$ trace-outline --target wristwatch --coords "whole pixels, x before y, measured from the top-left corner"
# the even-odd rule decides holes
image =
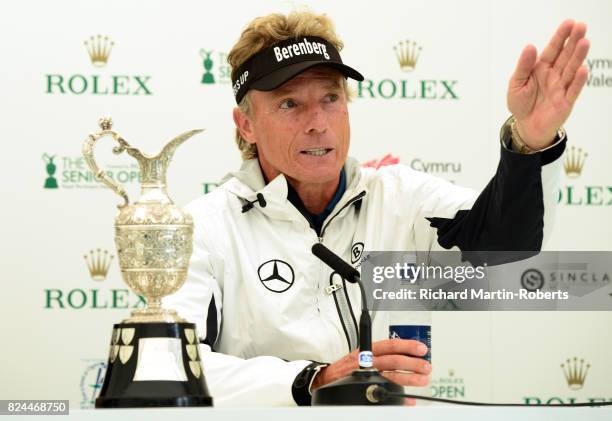
[[[526,145],[517,130],[515,117],[513,115],[502,125],[501,136],[502,140],[506,146],[513,151],[523,154],[533,154],[548,149],[564,139],[566,135],[564,128],[562,127],[558,129],[556,137],[551,145],[541,150],[535,150]],[[506,142],[506,137],[510,137],[510,142]]]
[[[537,152],[537,151],[527,146],[520,136],[520,135],[516,126],[516,120],[512,115],[510,125],[511,129],[512,145],[512,149],[522,154],[531,154]]]
[[[304,368],[296,377],[292,385],[292,395],[298,406],[310,406],[312,397],[311,390],[312,383],[315,377],[323,368],[328,366],[329,364],[315,361]]]

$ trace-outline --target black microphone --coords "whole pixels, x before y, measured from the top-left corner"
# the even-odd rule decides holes
[[[394,395],[385,397],[385,399],[372,399],[368,392],[371,386],[383,387],[393,393],[403,393],[403,388],[383,377],[373,366],[373,359],[371,335],[371,320],[367,306],[366,294],[358,271],[322,244],[318,242],[312,246],[312,253],[345,279],[350,282],[359,284],[362,304],[359,326],[359,340],[360,344],[359,361],[359,369],[354,371],[351,375],[316,389],[312,395],[312,405],[403,405],[403,398]]]
[[[247,202],[242,208],[242,213],[248,212],[248,211],[254,207],[254,203],[258,203],[260,207],[264,208],[267,204],[262,193],[257,193],[256,198],[256,200],[251,201],[247,201]]]
[[[335,271],[343,278],[352,283],[359,283],[361,285],[359,272],[349,264],[321,243],[317,243],[312,246],[312,253]]]
[[[372,357],[371,332],[371,320],[367,306],[365,291],[358,271],[321,243],[317,243],[312,246],[312,253],[340,275],[344,279],[352,283],[357,283],[360,287],[362,302],[362,308],[359,326],[359,336],[360,346],[359,363],[361,368],[368,368],[372,367],[371,361]]]

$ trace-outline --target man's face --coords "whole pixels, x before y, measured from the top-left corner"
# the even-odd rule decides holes
[[[281,173],[299,183],[324,183],[336,180],[347,157],[350,134],[346,96],[342,83],[342,74],[335,70],[321,65],[303,72],[275,90],[266,92],[254,90],[250,93],[252,107],[245,138],[249,142],[256,143],[260,162],[265,175],[269,180]]]

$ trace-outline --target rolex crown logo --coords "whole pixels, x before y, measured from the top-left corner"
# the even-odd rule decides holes
[[[415,69],[421,51],[421,47],[417,45],[415,41],[406,40],[404,41],[400,41],[394,48],[398,62],[402,71],[411,71]]]
[[[585,365],[584,359],[577,360],[579,359],[576,356],[572,359],[567,359],[565,363],[560,365],[563,371],[568,385],[570,389],[574,390],[578,390],[582,388],[584,384],[586,376],[590,367],[590,363]]]
[[[106,65],[111,51],[114,44],[109,38],[105,36],[97,35],[96,37],[92,36],[84,42],[89,55],[91,61],[94,66],[98,67],[102,67]]]
[[[92,250],[84,256],[86,262],[92,279],[98,281],[105,280],[113,258],[115,257],[109,254],[107,250],[96,249],[96,251]]]
[[[580,148],[576,148],[572,145],[566,155],[564,166],[565,171],[567,176],[571,178],[577,178],[581,173],[585,163],[586,157],[589,155]]]

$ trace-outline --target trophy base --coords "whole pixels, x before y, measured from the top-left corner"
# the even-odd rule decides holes
[[[95,408],[175,407],[186,406],[212,406],[212,401],[205,380],[199,353],[199,341],[194,323],[164,321],[153,323],[120,323],[114,325],[107,368],[100,394],[95,403]]]
[[[193,396],[167,397],[161,397],[139,398],[133,398],[129,397],[121,398],[97,398],[95,402],[95,407],[100,409],[105,408],[132,408],[155,407],[190,407],[213,406],[213,402],[211,397]],[[165,385],[158,385],[163,389]]]

